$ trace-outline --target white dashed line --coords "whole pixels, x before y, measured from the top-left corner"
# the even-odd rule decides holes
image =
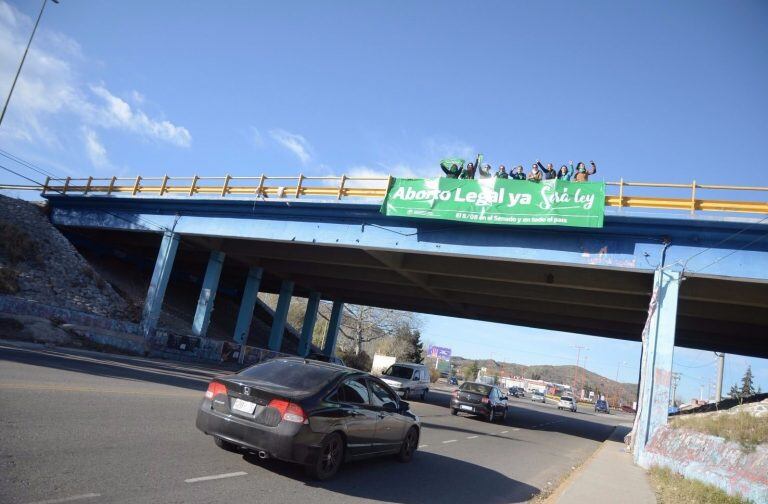
[[[421,444],[423,445],[419,445],[418,448],[425,448],[429,446],[428,444]]]
[[[519,428],[513,428],[513,431],[518,431],[522,429]]]
[[[101,496],[101,494],[95,493],[90,493],[86,494],[78,495],[56,499],[52,499],[40,501],[36,501],[29,504],[54,504],[70,502],[74,501],[99,497]]]
[[[457,442],[457,440],[453,439],[452,440],[448,440],[442,441],[443,444],[454,443],[452,442]]]
[[[228,473],[201,477],[186,479],[184,483],[192,483],[204,481],[214,480],[247,475],[247,472],[237,471],[239,472]]]
[[[467,439],[474,439],[480,437],[476,435],[472,435],[474,436],[468,436]]]
[[[509,432],[510,431],[501,431],[501,434],[505,434]]]

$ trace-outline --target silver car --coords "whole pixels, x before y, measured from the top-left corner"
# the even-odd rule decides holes
[[[576,413],[577,409],[576,403],[572,397],[562,396],[558,403],[558,409],[561,410],[566,409]]]
[[[531,400],[534,402],[538,402],[545,403],[545,397],[543,393],[534,390],[534,391],[531,392]]]

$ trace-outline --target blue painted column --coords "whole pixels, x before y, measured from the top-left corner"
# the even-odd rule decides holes
[[[142,316],[140,324],[140,331],[146,340],[150,339],[154,334],[161,311],[165,293],[172,269],[180,238],[178,234],[171,232],[165,232],[162,239],[150,283],[142,312]]]
[[[197,336],[205,337],[209,326],[215,298],[217,293],[220,276],[225,256],[224,252],[216,251],[212,251],[209,258],[192,325],[192,333]]]
[[[280,351],[289,308],[294,286],[294,282],[289,280],[283,280],[281,286],[277,306],[274,314],[273,319],[268,346],[268,350]]]
[[[309,352],[317,316],[321,294],[313,290],[308,298],[306,310],[303,322],[301,335],[297,351],[297,355],[302,356],[306,356]]]
[[[338,335],[339,327],[341,322],[344,304],[342,301],[335,300],[333,303],[322,352],[325,355],[330,357],[334,355]]]
[[[249,270],[240,305],[235,329],[233,339],[236,343],[245,344],[249,335],[251,323],[263,273],[263,268],[259,267],[251,267]]]
[[[678,297],[681,273],[677,271],[657,270],[654,276],[654,289],[652,298],[642,365],[642,371],[635,433],[633,438],[635,462],[643,466],[644,450],[646,445],[656,431],[667,422],[672,376],[672,367],[676,325]]]

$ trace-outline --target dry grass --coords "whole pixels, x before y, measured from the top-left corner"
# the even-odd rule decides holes
[[[748,504],[749,501],[729,495],[718,488],[695,480],[685,478],[666,468],[653,467],[650,472],[651,481],[659,504],[687,504],[691,503],[704,504]]]
[[[757,417],[746,412],[741,412],[732,415],[726,414],[720,414],[701,416],[696,415],[677,417],[670,422],[672,428],[687,428],[739,443],[745,451],[753,451],[757,445],[768,443],[768,417]]]

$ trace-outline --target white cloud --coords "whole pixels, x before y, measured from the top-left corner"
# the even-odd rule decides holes
[[[282,129],[273,129],[269,131],[269,135],[282,146],[298,157],[302,164],[305,164],[311,160],[313,154],[313,150],[310,144],[302,135],[289,132]]]
[[[86,154],[94,167],[101,169],[104,168],[109,168],[111,165],[108,158],[106,149],[100,141],[96,132],[90,128],[84,127],[83,130],[83,138],[84,138]]]
[[[250,126],[250,134],[249,136],[252,143],[255,147],[261,149],[264,145],[264,140],[262,135],[260,131],[256,127]]]
[[[185,128],[167,120],[154,118],[141,109],[135,109],[109,91],[104,84],[89,85],[78,71],[79,67],[87,63],[78,42],[63,34],[41,28],[33,43],[13,95],[0,135],[3,139],[61,150],[65,148],[83,127],[116,129],[181,147],[188,147],[191,143],[191,133]],[[22,54],[33,20],[4,1],[0,0],[0,92],[5,96]],[[137,90],[132,93],[133,102],[139,105],[143,97]],[[73,119],[80,128],[72,128]]]
[[[145,100],[145,96],[141,93],[135,90],[134,89],[131,93],[131,98],[134,103],[138,105],[140,105],[144,104]]]

